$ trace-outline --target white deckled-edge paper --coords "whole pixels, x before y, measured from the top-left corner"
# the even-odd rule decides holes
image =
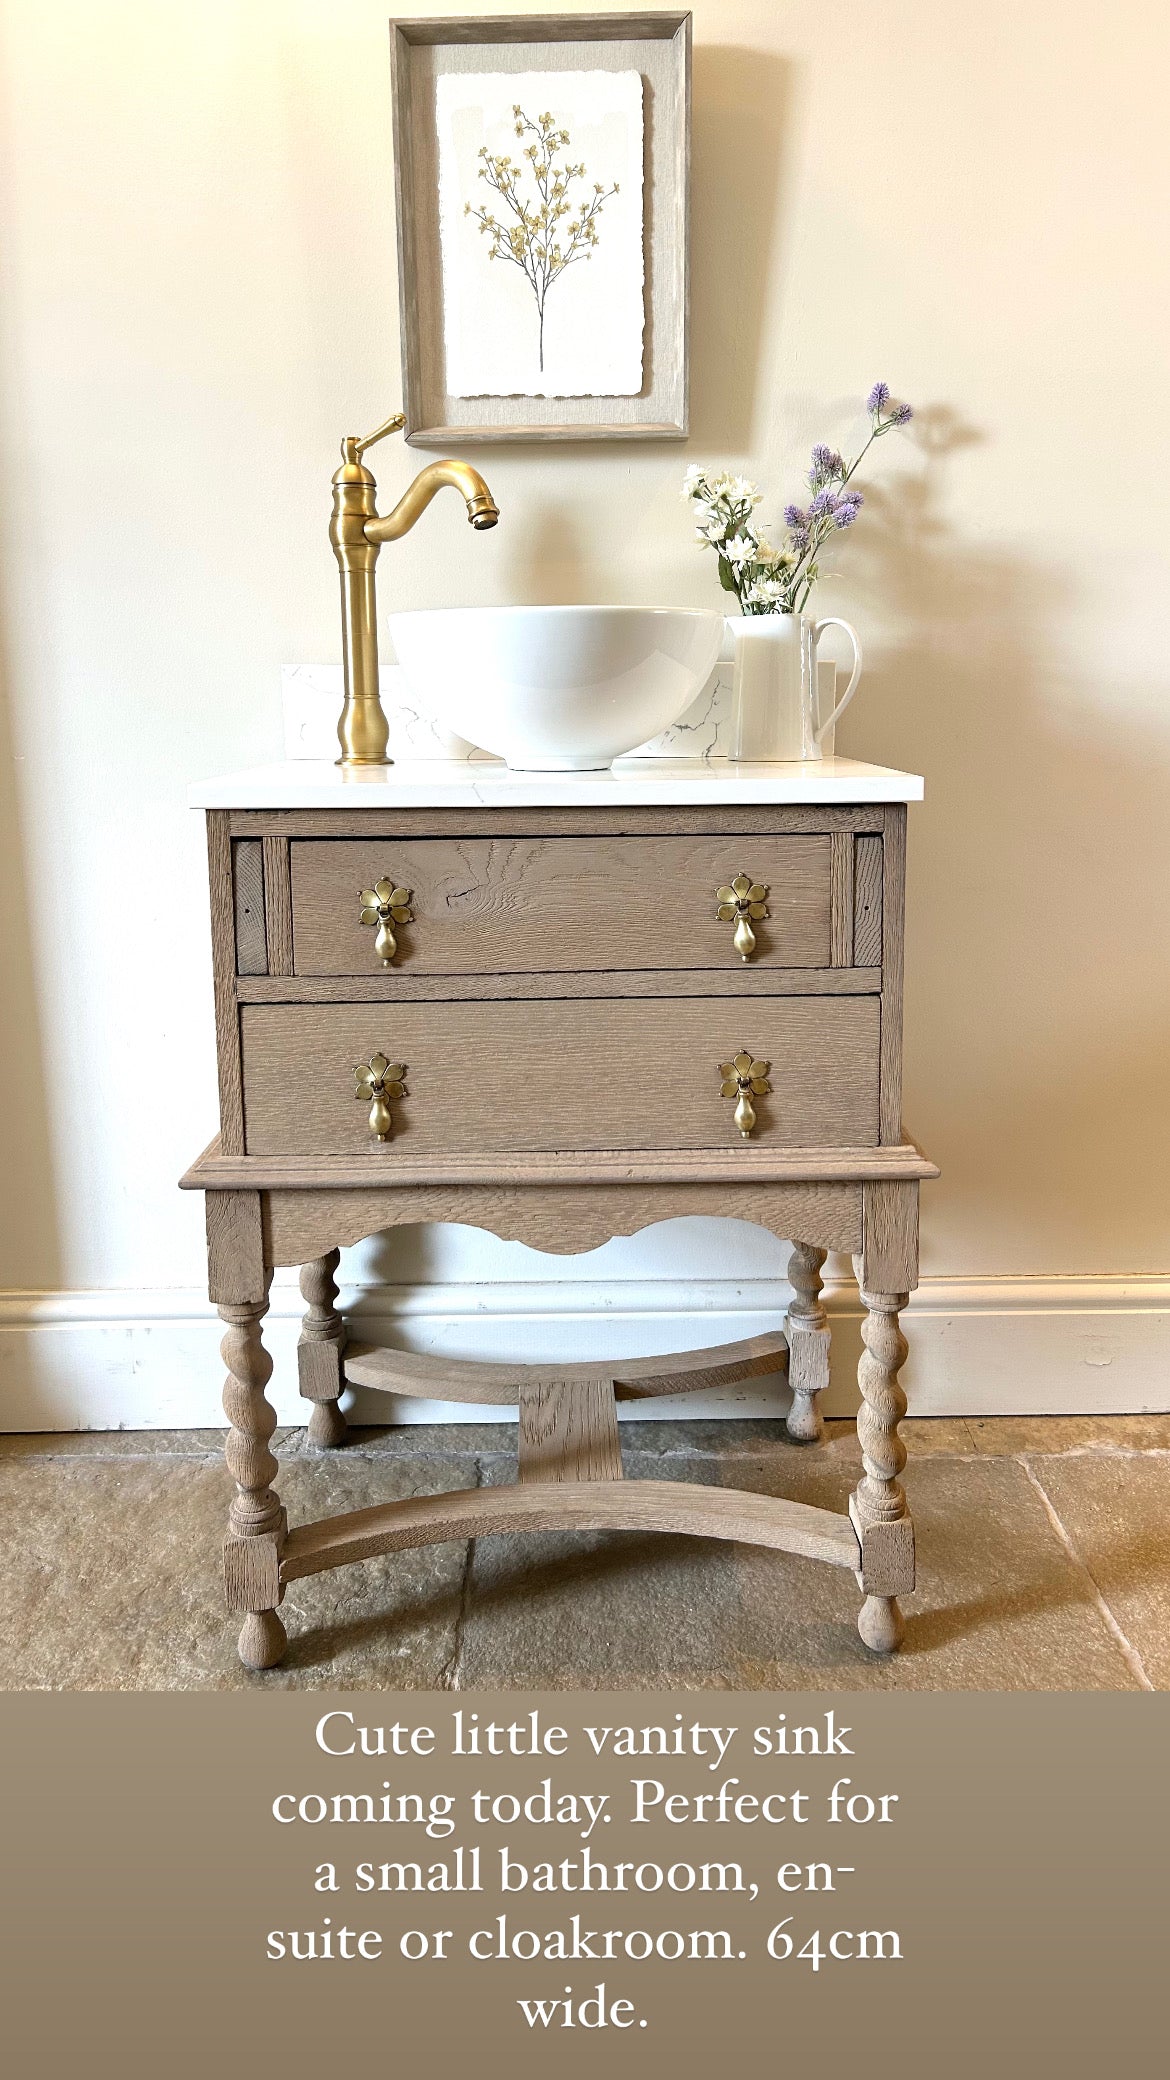
[[[638,72],[442,74],[436,83],[446,389],[451,396],[635,396],[642,390],[645,299],[643,224],[643,82]],[[516,137],[515,104],[534,120],[547,111],[570,138],[557,159],[585,164],[586,177],[570,184],[568,199],[618,184],[619,193],[607,196],[597,220],[597,242],[589,257],[575,261],[551,283],[546,301],[543,372],[539,362],[539,318],[533,289],[518,265],[503,257],[489,260],[490,238],[464,207],[485,208],[509,226],[516,220],[480,174],[479,146],[524,166],[523,149],[531,137]]]

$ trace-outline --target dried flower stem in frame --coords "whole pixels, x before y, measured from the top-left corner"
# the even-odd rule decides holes
[[[570,137],[547,110],[534,121],[515,103],[513,113],[516,138],[531,138],[522,149],[523,166],[506,154],[491,154],[485,145],[479,148],[479,176],[501,199],[515,221],[501,221],[489,209],[466,202],[464,210],[490,239],[489,258],[506,258],[520,268],[533,291],[538,313],[540,369],[543,373],[545,309],[550,288],[569,266],[590,257],[598,242],[598,220],[604,203],[619,192],[618,182],[607,188],[594,181],[591,196],[580,190],[576,200],[570,199],[570,185],[587,180],[586,166],[567,158],[558,164],[557,152],[568,152]],[[519,184],[528,177],[528,197]]]

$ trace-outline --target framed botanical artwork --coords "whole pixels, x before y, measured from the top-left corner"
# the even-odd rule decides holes
[[[391,22],[397,226],[406,439],[417,445],[685,437],[688,429],[688,271],[691,14],[653,12],[603,16],[537,15]]]

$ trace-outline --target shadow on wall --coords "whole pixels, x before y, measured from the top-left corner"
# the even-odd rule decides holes
[[[533,605],[590,604],[596,597],[596,571],[578,522],[564,502],[540,499],[529,491],[520,524],[514,530],[508,573],[509,597]]]
[[[784,188],[782,156],[791,139],[795,73],[791,62],[747,48],[698,46],[693,54],[690,370],[690,440],[699,447],[731,455],[750,449],[768,292],[777,270],[767,259]],[[598,545],[585,539],[565,489],[552,498],[544,490],[547,452],[538,444],[509,451],[506,462],[516,504],[506,535],[506,597],[532,604],[580,604],[598,598]],[[673,442],[584,444],[559,450],[566,476],[603,459],[609,468],[648,454],[681,456],[684,444]]]
[[[780,211],[785,183],[783,156],[792,137],[796,71],[790,62],[768,53],[739,47],[698,45],[693,56],[691,286],[691,438],[700,448],[737,454],[750,450],[768,289],[780,272],[770,261],[774,222]]]
[[[0,1184],[0,1289],[43,1290],[59,1287],[62,1273],[37,988],[31,941],[21,809],[16,788],[17,767],[6,674],[0,650],[0,957],[4,981],[0,994],[0,1148],[3,1152],[3,1180]],[[63,914],[63,929],[74,928]],[[83,892],[75,892],[83,908]]]
[[[1085,671],[1062,628],[1081,625],[1080,604],[1059,569],[958,537],[944,516],[950,468],[979,435],[946,408],[919,413],[912,431],[926,468],[894,484],[866,481],[866,524],[849,543],[848,587],[855,604],[870,600],[913,635],[873,664],[838,739],[842,752],[926,773],[927,802],[911,814],[906,1025],[906,1124],[944,1168],[924,1207],[924,1269],[943,1264],[949,1273],[1159,1271],[1166,1260],[1165,1174],[1170,1160],[1170,964],[1165,957],[1170,859],[1170,753],[1127,684]]]

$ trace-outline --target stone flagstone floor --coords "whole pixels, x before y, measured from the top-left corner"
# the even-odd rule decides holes
[[[902,1427],[911,1454],[906,1479],[919,1532],[920,1587],[907,1602],[907,1645],[889,1662],[869,1656],[853,1629],[859,1596],[851,1576],[787,1556],[716,1542],[625,1534],[513,1536],[390,1556],[293,1584],[283,1610],[291,1641],[284,1665],[260,1678],[241,1669],[219,1591],[219,1549],[230,1488],[218,1432],[97,1433],[0,1437],[0,1686],[7,1689],[472,1688],[898,1689],[1170,1690],[1170,1416],[911,1421]],[[360,1430],[335,1454],[313,1450],[301,1429],[279,1433],[280,1491],[293,1522],[398,1496],[513,1479],[514,1426],[465,1425]],[[627,1474],[741,1486],[841,1509],[859,1472],[854,1426],[833,1422],[818,1446],[792,1445],[780,1420],[623,1425]]]

